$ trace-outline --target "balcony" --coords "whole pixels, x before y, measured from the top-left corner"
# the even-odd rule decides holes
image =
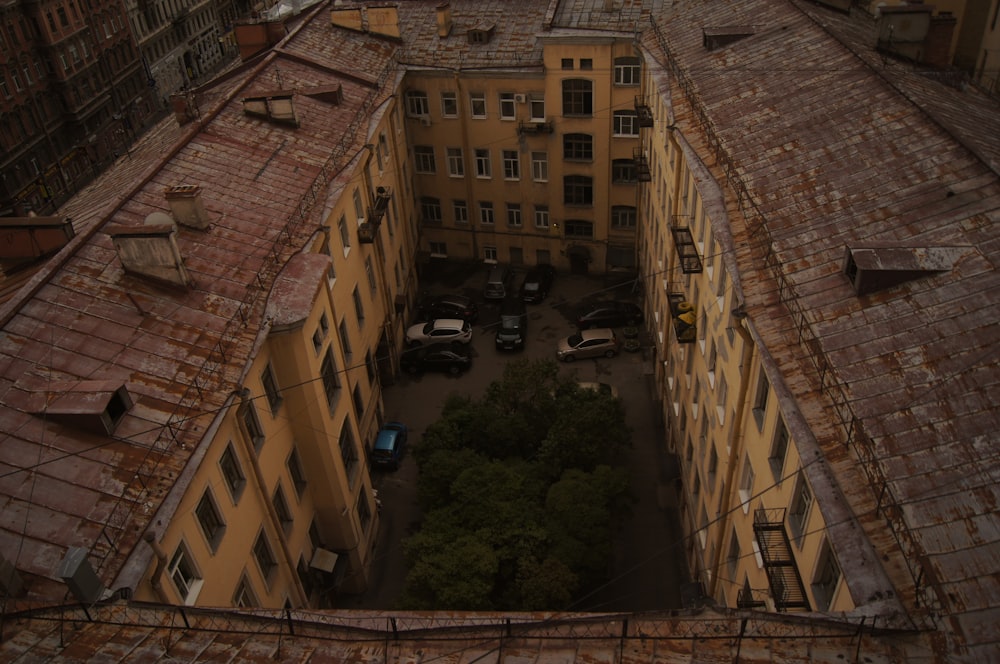
[[[537,121],[533,122],[519,122],[518,127],[518,133],[521,135],[533,135],[550,134],[554,132],[554,123],[551,121]]]
[[[688,227],[671,226],[670,230],[673,236],[675,247],[679,257],[681,269],[684,274],[701,273],[703,269],[702,262],[696,244]]]
[[[635,167],[636,177],[639,182],[651,182],[651,173],[648,159],[643,148],[638,147],[633,149],[633,160]]]
[[[634,99],[634,105],[638,118],[638,123],[639,127],[654,127],[654,119],[650,107],[638,95]]]
[[[693,343],[697,337],[696,323],[697,319],[694,304],[688,301],[683,293],[671,292],[668,296],[668,303],[676,336],[679,343]]]
[[[809,605],[802,580],[793,557],[788,536],[784,526],[785,508],[766,509],[759,508],[754,511],[753,528],[764,564],[776,610],[800,609],[808,611]]]

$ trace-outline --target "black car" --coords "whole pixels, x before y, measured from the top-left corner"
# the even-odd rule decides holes
[[[411,374],[418,374],[428,371],[439,371],[457,375],[468,369],[471,365],[471,359],[467,345],[456,343],[444,343],[417,347],[404,351],[400,358],[400,368],[404,371]]]
[[[432,320],[444,318],[459,319],[473,324],[477,319],[479,314],[478,307],[469,297],[462,295],[445,295],[428,298],[422,302],[418,308],[418,315],[421,320]]]
[[[524,303],[515,299],[504,300],[500,313],[500,319],[495,338],[495,345],[498,350],[520,350],[524,348],[526,338],[528,318]]]
[[[554,280],[555,274],[555,270],[551,265],[543,264],[539,264],[528,271],[522,284],[520,290],[520,296],[522,300],[527,303],[537,303],[542,301],[546,298]]]
[[[635,303],[620,301],[599,302],[585,310],[577,319],[576,324],[579,329],[587,329],[597,327],[619,327],[627,325],[635,325],[641,323],[644,318],[642,310]]]

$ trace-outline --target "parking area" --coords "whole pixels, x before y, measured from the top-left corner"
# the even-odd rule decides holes
[[[632,611],[681,607],[680,586],[687,581],[672,475],[665,450],[664,432],[652,398],[652,369],[642,350],[635,352],[622,352],[614,358],[582,359],[572,363],[560,363],[561,371],[580,380],[614,384],[625,406],[627,422],[633,432],[633,447],[627,462],[636,501],[632,515],[620,524],[610,585],[572,608],[579,611]],[[410,446],[418,446],[424,429],[434,421],[450,394],[478,397],[502,374],[505,363],[514,358],[554,359],[557,341],[575,331],[574,316],[579,307],[600,299],[633,298],[630,284],[610,287],[604,278],[558,273],[550,295],[540,304],[528,304],[528,326],[525,350],[501,352],[495,349],[494,339],[501,303],[484,301],[485,268],[464,272],[449,272],[443,277],[424,279],[423,288],[429,295],[460,293],[472,297],[479,305],[479,317],[473,329],[471,369],[458,377],[433,372],[417,376],[401,375],[396,384],[384,388],[385,420],[405,422],[410,429]],[[415,499],[416,464],[408,454],[397,471],[372,471],[381,504],[381,522],[370,588],[364,595],[340,598],[341,608],[393,609],[407,573],[400,542],[419,527],[420,515]],[[514,272],[513,289],[520,285],[524,269]]]

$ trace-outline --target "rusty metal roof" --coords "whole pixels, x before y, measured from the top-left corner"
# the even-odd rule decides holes
[[[678,67],[672,71],[677,125],[733,195],[729,209],[747,314],[808,423],[856,518],[876,550],[907,610],[939,624],[954,650],[989,659],[1000,649],[1000,581],[994,571],[1000,551],[1000,456],[997,451],[1000,330],[1000,243],[1000,185],[995,156],[1000,145],[1000,109],[995,100],[944,85],[905,62],[885,60],[874,53],[873,19],[860,11],[845,15],[812,3],[735,0],[724,3],[682,3],[656,19],[660,35],[645,35],[653,51],[668,52]],[[871,246],[931,250],[947,246],[955,261],[947,268],[859,297],[843,269],[846,248]],[[753,26],[754,32],[712,51],[704,46],[703,27],[720,25]]]
[[[193,95],[197,119],[181,127],[170,117],[146,136],[133,151],[60,211],[74,219],[77,236],[0,309],[0,498],[3,502],[0,553],[20,571],[29,597],[64,598],[67,589],[56,574],[67,547],[83,547],[102,580],[116,579],[131,554],[148,555],[139,541],[216,413],[237,384],[258,330],[268,290],[282,264],[318,225],[322,193],[344,164],[363,148],[372,111],[392,91],[378,84],[389,80],[395,46],[340,30],[333,39],[327,13],[321,10],[291,30],[287,45],[226,74]],[[167,287],[124,272],[105,226],[139,227],[151,213],[170,211],[164,193],[169,186],[198,184],[210,224],[206,231],[178,227],[177,246],[194,283],[189,289]],[[126,401],[109,403],[106,389],[78,395],[61,419],[47,416],[45,402],[59,404],[52,388],[80,384],[124,386],[133,403],[108,436],[77,425],[82,402],[91,421]],[[298,129],[245,114],[241,98],[276,88],[306,93],[293,95]],[[310,96],[308,92],[342,85],[343,99],[334,104],[326,94]]]

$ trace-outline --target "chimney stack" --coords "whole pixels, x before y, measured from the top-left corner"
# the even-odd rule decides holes
[[[437,15],[437,25],[439,38],[444,38],[449,35],[453,27],[452,20],[452,14],[449,2],[443,2],[436,7]]]

